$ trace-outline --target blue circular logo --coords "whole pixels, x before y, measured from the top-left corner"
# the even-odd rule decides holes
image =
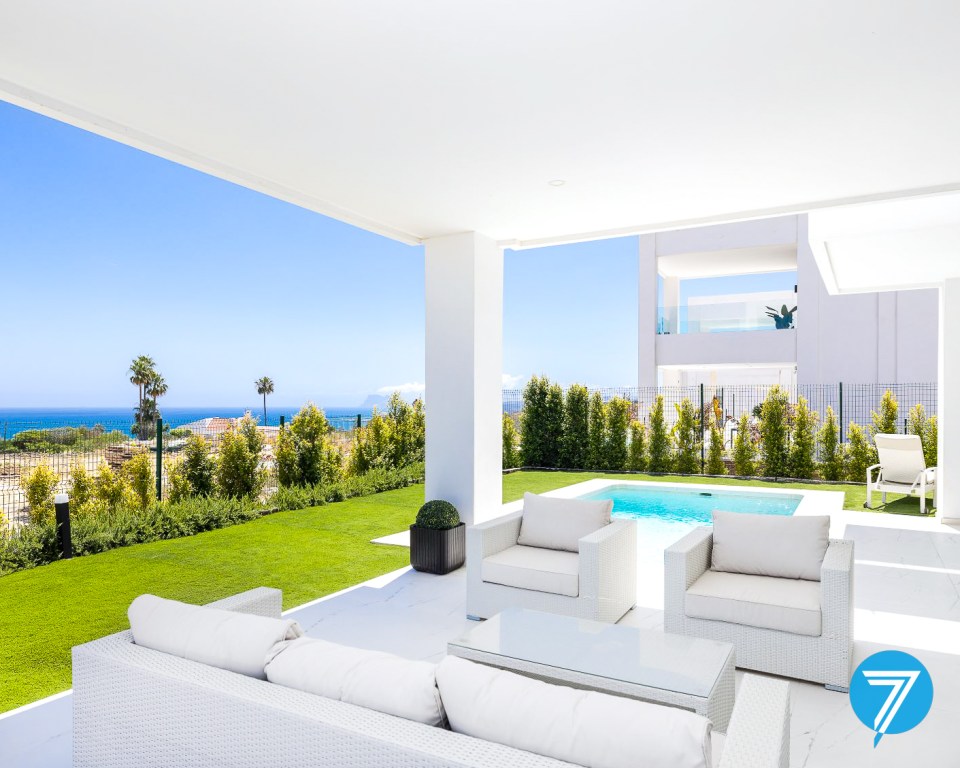
[[[891,650],[872,654],[858,666],[851,680],[849,694],[853,710],[862,723],[875,732],[874,748],[885,734],[899,734],[911,730],[922,722],[931,708],[933,699],[933,685],[929,673],[920,661],[908,653]]]

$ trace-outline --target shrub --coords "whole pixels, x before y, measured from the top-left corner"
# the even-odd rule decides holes
[[[630,420],[630,402],[622,397],[613,397],[606,406],[605,453],[605,469],[616,470],[623,470],[627,468],[628,454],[628,436]]]
[[[866,482],[866,471],[868,467],[875,463],[876,451],[875,446],[871,445],[865,431],[858,425],[851,422],[848,428],[847,467],[847,478],[853,481]]]
[[[211,454],[209,442],[202,435],[190,435],[182,451],[183,459],[176,467],[175,472],[181,476],[177,481],[181,484],[178,493],[185,492],[187,496],[196,496],[205,497],[213,495],[215,488],[215,479],[216,463]]]
[[[132,491],[126,477],[121,473],[115,473],[106,462],[102,462],[93,481],[94,499],[104,507],[110,510],[115,510],[130,503],[132,499]]]
[[[671,452],[672,448],[670,432],[666,424],[664,409],[664,400],[662,395],[657,395],[650,412],[650,425],[648,470],[652,472],[669,472],[671,468]]]
[[[895,397],[891,391],[887,390],[882,397],[879,410],[871,412],[872,423],[871,428],[871,438],[878,434],[894,434],[898,433],[898,403]]]
[[[454,505],[447,501],[441,500],[431,500],[422,505],[417,514],[416,523],[417,527],[441,530],[452,529],[460,524],[460,517]]]
[[[256,453],[252,448],[259,444],[260,440],[252,440],[248,429],[244,429],[245,425],[241,425],[225,433],[222,438],[216,463],[215,477],[217,490],[225,497],[232,499],[253,498],[258,496],[262,489],[266,479],[264,471],[259,468],[259,449]]]
[[[179,427],[170,430],[168,434],[170,438],[175,439],[188,438],[194,433],[189,428],[183,427]]]
[[[557,448],[550,445],[550,437],[548,397],[550,388],[549,380],[545,377],[533,376],[524,388],[523,397],[524,404],[520,419],[521,433],[521,461],[524,466],[553,466],[550,462]]]
[[[575,383],[568,388],[565,399],[564,408],[563,442],[561,456],[561,463],[564,468],[581,469],[588,467],[589,431],[589,393],[586,387]]]
[[[818,414],[810,410],[806,399],[800,395],[794,412],[793,429],[793,439],[790,447],[788,459],[788,473],[790,477],[801,479],[808,479],[814,476],[816,469],[815,453],[816,449],[816,425]]]
[[[733,446],[733,453],[734,473],[739,476],[753,476],[757,471],[756,462],[757,448],[752,433],[752,427],[749,414],[745,412],[739,417],[737,430]]]
[[[20,483],[24,491],[29,511],[29,518],[32,522],[36,522],[53,518],[54,502],[54,497],[59,480],[59,476],[46,463],[39,463],[33,469],[26,472],[22,475]]]
[[[826,408],[826,417],[818,435],[820,458],[819,473],[823,480],[843,480],[846,474],[844,446],[839,441],[839,427],[836,415],[831,406]]]
[[[774,477],[785,477],[788,473],[789,451],[789,423],[789,402],[787,393],[776,384],[769,391],[761,407],[760,434],[760,451],[764,475]]]
[[[551,384],[548,388],[547,393],[545,415],[545,426],[543,435],[545,455],[543,459],[547,462],[543,466],[552,467],[561,467],[561,454],[563,445],[564,403],[563,391],[559,384]]]
[[[307,403],[292,420],[289,426],[282,430],[278,438],[275,454],[279,483],[286,486],[293,485],[301,486],[335,482],[342,475],[342,454],[332,443],[329,436],[331,429],[324,413],[312,403]],[[384,446],[383,460],[388,463],[395,461],[388,446]],[[361,449],[364,459],[368,457]],[[411,431],[407,424],[407,432]],[[408,435],[407,440],[413,439]]]
[[[642,422],[634,420],[630,424],[630,443],[628,451],[628,459],[627,468],[634,471],[642,471],[646,469],[647,462],[646,449],[646,428]]]
[[[409,405],[398,392],[393,392],[388,402],[386,417],[392,422],[391,439],[391,466],[400,467],[410,463],[423,461],[425,450],[425,418],[422,400],[418,399]]]
[[[375,409],[373,415],[365,427],[355,430],[349,465],[350,472],[355,475],[360,475],[372,470],[390,468],[392,461],[392,422]],[[280,479],[281,485],[297,484],[298,470],[295,463],[286,483]]]
[[[604,469],[606,460],[607,428],[606,407],[600,392],[594,392],[589,401],[589,416],[587,454],[587,468],[597,470]]]
[[[727,469],[724,460],[724,434],[718,423],[718,420],[715,415],[710,419],[709,436],[709,444],[707,448],[706,465],[706,474],[711,475],[723,475],[727,473]]]
[[[922,404],[917,404],[909,411],[908,422],[908,433],[919,436],[923,449],[924,459],[927,467],[937,466],[937,421],[935,416],[928,418]]]
[[[698,472],[701,448],[701,439],[699,424],[696,409],[689,398],[684,398],[680,404],[676,404],[677,418],[673,431],[676,453],[674,464],[675,471],[682,474],[693,474]]]
[[[78,461],[73,464],[70,473],[70,487],[69,494],[71,510],[75,512],[79,512],[85,508],[93,498],[94,494],[93,479],[87,471],[85,465]]]
[[[502,413],[502,466],[506,469],[514,468],[520,466],[518,444],[518,434],[513,417],[506,413]]]
[[[147,509],[154,500],[155,490],[154,476],[151,466],[150,456],[146,453],[140,453],[124,463],[123,472],[129,482],[138,508],[142,511]]]
[[[179,503],[193,496],[193,490],[184,470],[184,460],[175,461],[168,458],[165,462],[165,471],[168,483],[167,492],[167,499],[172,503]]]

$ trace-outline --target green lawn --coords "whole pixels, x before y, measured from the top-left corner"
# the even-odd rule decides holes
[[[70,687],[70,647],[127,628],[126,609],[134,597],[145,592],[196,603],[209,602],[262,584],[283,589],[285,607],[295,606],[408,564],[406,548],[369,544],[372,538],[402,530],[412,521],[424,497],[421,485],[315,508],[274,514],[255,521],[186,538],[127,547],[0,577],[0,711],[5,711]],[[525,491],[542,492],[593,478],[665,480],[697,483],[700,478],[605,475],[588,472],[519,472],[503,477],[503,500],[519,499]],[[808,488],[845,491],[848,509],[861,509],[866,491],[860,486],[812,486],[794,483],[747,482],[756,486]],[[917,513],[918,501],[903,499],[890,503],[885,511]],[[708,480],[726,484],[746,484],[735,480]]]

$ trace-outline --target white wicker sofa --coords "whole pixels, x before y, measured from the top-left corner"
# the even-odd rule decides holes
[[[610,503],[545,497],[527,493],[522,510],[468,528],[466,534],[467,560],[467,616],[473,619],[486,619],[508,607],[525,608],[614,623],[636,604],[637,555],[636,522],[632,520],[610,520]],[[579,515],[578,509],[587,509],[588,520],[606,503],[605,517],[601,508],[596,525],[583,524],[562,531],[568,514]],[[533,513],[540,513],[539,522],[546,529],[533,534],[530,525]]]
[[[665,550],[665,631],[728,642],[735,646],[737,667],[821,683],[831,690],[846,691],[849,685],[853,634],[853,541],[823,538],[825,551],[816,573],[799,578],[778,578],[750,573],[716,572],[714,558],[714,531],[701,526]],[[777,560],[779,546],[787,553],[793,542],[779,542],[759,534],[754,545],[765,548],[767,556]],[[768,518],[775,526],[780,524],[769,516],[727,514],[745,518]],[[784,518],[787,522],[804,518]]]
[[[241,768],[280,764],[311,766],[408,766],[412,768],[510,766],[521,768],[559,768],[569,763],[304,692],[135,645],[129,630],[73,648],[74,765],[78,768],[209,766],[234,766]],[[722,768],[787,768],[789,748],[789,689],[784,682],[747,676],[741,685],[737,705],[719,756],[714,749],[714,764]],[[219,608],[279,618],[282,599],[278,590],[259,588],[211,605]]]

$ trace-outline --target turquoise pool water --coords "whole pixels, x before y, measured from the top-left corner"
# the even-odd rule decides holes
[[[715,510],[776,515],[792,515],[803,498],[798,494],[772,494],[760,492],[726,491],[701,491],[695,486],[688,489],[624,485],[613,485],[598,491],[582,495],[581,499],[613,499],[613,517],[618,518],[629,518],[638,520],[639,536],[641,543],[652,548],[661,550],[678,540],[695,527],[712,523],[711,513]]]

